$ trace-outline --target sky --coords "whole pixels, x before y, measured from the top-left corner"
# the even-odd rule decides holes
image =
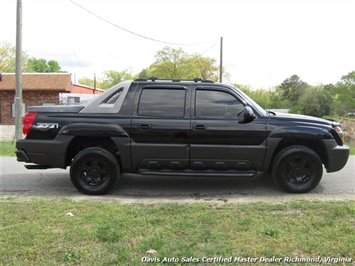
[[[128,69],[135,75],[153,63],[155,54],[166,46],[183,49],[186,53],[197,53],[203,56],[216,58],[219,65],[220,57],[220,38],[223,37],[223,66],[230,75],[230,79],[225,82],[249,85],[253,88],[272,88],[295,74],[311,85],[337,83],[343,75],[355,70],[355,0],[123,0],[22,0],[22,49],[31,57],[58,61],[63,70],[73,73],[76,81],[83,77],[93,78],[94,74],[100,78],[105,70],[121,71]],[[7,41],[16,44],[16,0],[0,0],[0,43]]]

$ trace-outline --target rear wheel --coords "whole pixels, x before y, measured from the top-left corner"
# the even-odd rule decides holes
[[[70,172],[71,181],[76,188],[82,193],[90,195],[104,195],[116,185],[119,177],[119,165],[117,160],[110,152],[105,149],[97,147],[91,147],[83,150],[76,155],[71,163]]]
[[[308,192],[315,188],[319,183],[322,177],[323,171],[322,163],[318,155],[310,148],[303,146],[290,146],[280,151],[275,158],[272,169],[272,174],[274,182],[286,191],[294,193],[303,193]]]

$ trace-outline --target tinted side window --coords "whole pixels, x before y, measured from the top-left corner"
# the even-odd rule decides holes
[[[138,110],[138,115],[143,116],[173,117],[184,117],[185,107],[185,97],[186,91],[182,89],[167,89],[147,88],[143,90],[140,99]]]
[[[236,98],[232,95],[228,93],[223,91],[203,90],[196,90],[196,117],[211,118],[228,119],[233,118],[237,118],[239,113],[244,110],[244,105]]]

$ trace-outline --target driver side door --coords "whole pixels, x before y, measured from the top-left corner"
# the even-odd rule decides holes
[[[239,171],[252,170],[256,170],[262,167],[266,149],[266,121],[261,117],[257,117],[253,120],[248,122],[244,122],[244,104],[233,91],[226,88],[210,87],[212,88],[196,88],[193,94],[192,99],[195,108],[192,110],[191,129],[190,164],[192,169],[201,170],[234,170]]]

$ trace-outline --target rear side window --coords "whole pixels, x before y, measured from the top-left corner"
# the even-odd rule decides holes
[[[153,88],[144,88],[141,94],[138,110],[138,115],[143,116],[169,117],[184,117],[185,109],[185,102],[186,90],[182,89],[175,89]]]
[[[106,104],[112,104],[116,103],[116,102],[119,98],[121,95],[123,91],[123,88],[120,88],[117,92],[107,99],[106,100]]]

